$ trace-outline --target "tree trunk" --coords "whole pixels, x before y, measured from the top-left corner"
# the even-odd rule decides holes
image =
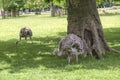
[[[51,9],[51,16],[54,17],[55,17],[56,10],[54,5],[53,2],[50,3],[51,7],[50,5]]]
[[[3,10],[1,10],[2,19],[5,19],[6,18],[5,13],[5,11]]]
[[[110,49],[106,42],[105,38],[104,37],[103,31],[101,23],[98,12],[96,6],[96,0],[67,0],[67,4],[68,16],[68,31],[67,29],[68,34],[71,33],[73,33],[77,35],[84,41],[85,41],[84,45],[86,45],[86,48],[88,52],[89,55],[91,53],[98,59],[102,58],[102,54],[106,51],[109,51]]]
[[[11,10],[12,12],[12,17],[16,17],[17,15],[16,7],[15,7]]]
[[[2,18],[3,19],[5,19],[5,5],[4,7],[5,2],[6,1],[2,0],[2,6],[3,10],[1,10]]]

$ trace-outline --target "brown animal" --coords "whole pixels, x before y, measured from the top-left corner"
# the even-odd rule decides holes
[[[19,36],[20,40],[15,43],[18,44],[21,40],[22,37],[25,38],[26,41],[28,36],[32,42],[32,34],[33,36],[32,31],[29,27],[24,27],[22,28],[21,29],[19,33]]]
[[[73,56],[75,56],[76,60],[76,63],[78,63],[78,55],[80,54],[84,54],[82,55],[86,56],[86,54],[84,50],[84,47],[83,42],[80,37],[77,36],[73,34],[68,34],[65,38],[61,39],[59,43],[59,50],[54,50],[53,54],[58,56],[62,56],[63,54],[67,54],[68,55],[67,60],[68,58],[68,62],[69,64],[72,57]]]

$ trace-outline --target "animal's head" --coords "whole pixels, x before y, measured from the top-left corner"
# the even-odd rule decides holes
[[[59,56],[63,56],[62,55],[63,52],[58,50],[54,50],[53,53],[53,55]]]

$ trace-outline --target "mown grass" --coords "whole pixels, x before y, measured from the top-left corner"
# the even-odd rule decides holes
[[[25,15],[20,17],[8,19],[4,19],[4,20],[0,19],[0,70],[0,80],[119,80],[120,78],[120,54],[118,54],[106,53],[101,60],[97,60],[94,58],[89,56],[85,58],[84,58],[80,56],[78,64],[75,64],[75,60],[72,60],[71,64],[69,66],[67,63],[66,57],[56,57],[52,55],[53,50],[58,46],[59,39],[66,35],[67,26],[67,22],[66,17],[51,17],[47,14],[38,15],[38,16],[32,15]],[[120,16],[119,14],[117,15],[110,15],[112,16],[104,15],[100,15],[101,19],[104,29],[104,33],[108,43],[112,47],[116,49],[120,50]],[[24,26],[30,26],[30,27],[33,31],[33,45],[28,39],[27,43],[24,39],[16,46],[15,43],[18,38],[20,28]]]

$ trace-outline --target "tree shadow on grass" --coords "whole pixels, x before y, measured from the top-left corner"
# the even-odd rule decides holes
[[[70,67],[67,63],[66,56],[62,57],[56,57],[52,55],[53,50],[56,48],[58,48],[58,43],[61,38],[62,37],[66,35],[66,32],[60,32],[62,33],[57,33],[57,35],[55,36],[38,37],[34,37],[33,40],[33,45],[29,40],[27,43],[24,41],[20,42],[16,47],[15,43],[16,39],[12,39],[7,41],[0,41],[0,63],[3,63],[8,64],[0,67],[0,71],[8,69],[10,73],[11,72],[12,73],[21,71],[22,69],[33,68],[38,68],[39,66],[43,66],[47,68],[47,69],[51,68],[53,69],[60,70],[62,69],[66,71],[71,71],[81,69],[97,69],[101,70],[110,69],[110,67],[115,68],[115,67],[120,68],[120,64],[119,60],[120,58],[119,54],[113,54],[107,53],[109,54],[104,55],[104,59],[100,60],[96,60],[95,58],[89,56],[85,58],[81,57],[79,59],[79,64],[76,65],[74,60],[73,59],[70,65]],[[117,43],[120,43],[120,39],[119,35],[120,33],[118,29],[114,28],[113,30],[112,28],[112,32],[109,32],[109,29],[104,29],[105,35],[109,43],[111,43],[111,46]],[[116,46],[118,47],[114,47],[120,49],[120,45]],[[115,42],[115,43],[113,42],[114,40]]]
[[[119,69],[120,67],[120,59],[119,61],[120,57],[120,54],[118,53],[108,53],[110,52],[106,53],[107,54],[103,55],[103,59],[101,60],[95,60],[94,58],[90,58],[90,57],[86,59],[80,60],[82,62],[80,64],[84,65],[80,68],[89,69],[97,69],[104,70],[111,69],[112,67],[112,69],[116,68]],[[105,37],[107,41],[107,42],[109,45],[111,47],[120,51],[120,28],[105,28],[104,31]]]
[[[54,36],[38,37],[40,38],[33,37],[33,43],[30,42],[32,41],[27,41],[23,40],[17,45],[14,43],[18,40],[14,39],[13,39],[6,41],[0,41],[0,63],[4,64],[6,65],[1,65],[0,70],[0,71],[8,69],[10,73],[11,72],[18,72],[23,69],[30,68],[36,68],[43,64],[44,66],[49,65],[46,63],[50,63],[54,57],[52,54],[53,50],[59,45],[57,45],[62,35],[58,35],[60,36]],[[61,33],[63,34],[66,32]]]
[[[79,57],[79,64],[77,65],[75,64],[75,60],[72,60],[71,64],[69,64],[73,66],[72,67],[68,66],[67,61],[65,57],[57,58],[59,57],[52,57],[52,59],[49,59],[48,57],[44,57],[41,61],[40,59],[41,66],[42,65],[48,68],[51,68],[59,70],[60,68],[60,70],[63,69],[67,71],[71,71],[81,69],[94,69],[103,70],[107,70],[112,68],[115,69],[113,68],[118,68],[119,70],[120,66],[120,60],[119,62],[120,57],[120,54],[115,54],[107,52],[104,56],[103,54],[103,59],[99,60],[97,60],[93,57],[89,56],[85,57],[87,58]],[[106,28],[105,30],[104,28],[104,33],[107,40],[107,41],[111,47],[116,49],[120,50],[120,28]],[[43,63],[41,62],[43,62],[46,61],[48,62]]]
[[[104,29],[105,37],[109,45],[113,48],[120,50],[120,28],[106,28]]]
[[[39,45],[35,43],[31,44],[32,43],[21,43],[16,46],[15,43],[12,43],[16,41],[17,40],[11,40],[6,42],[1,41],[0,43],[2,47],[0,51],[1,55],[0,53],[0,62],[2,62],[2,61],[8,64],[10,66],[8,66],[4,69],[8,69],[7,68],[11,70],[11,72],[16,72],[20,70],[20,69],[29,68],[34,68],[39,66],[39,61],[35,60],[35,58],[40,57],[42,53],[45,53],[51,50],[51,46],[50,48],[49,45],[43,44]],[[50,50],[45,50],[48,49]]]

